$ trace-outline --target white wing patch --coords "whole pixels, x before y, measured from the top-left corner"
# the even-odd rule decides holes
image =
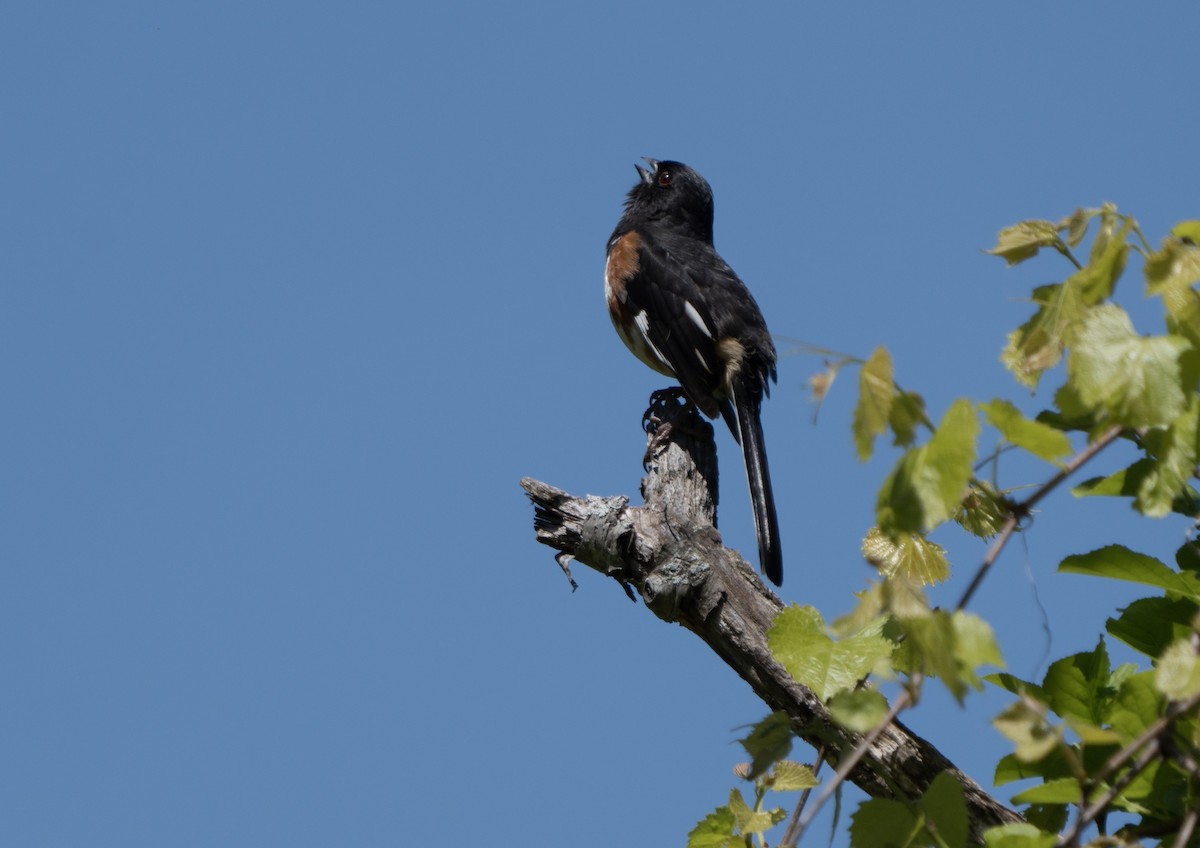
[[[614,326],[625,345],[637,358],[656,372],[674,378],[675,374],[669,363],[649,337],[649,319],[644,310],[634,314],[631,326],[620,321],[616,310],[610,310]]]
[[[666,358],[658,349],[651,340],[649,332],[649,319],[645,310],[640,310],[634,317],[634,323],[638,330],[641,337],[641,341],[653,356],[660,362],[664,364],[669,363]]]
[[[691,320],[709,340],[713,338],[712,334],[703,318],[690,301],[685,301],[685,313]]]

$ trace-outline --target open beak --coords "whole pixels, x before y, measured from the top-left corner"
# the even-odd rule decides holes
[[[649,157],[642,157],[645,162],[650,166],[650,170],[643,168],[635,163],[635,167],[643,183],[649,184],[652,183],[659,164],[658,160],[653,159]]]

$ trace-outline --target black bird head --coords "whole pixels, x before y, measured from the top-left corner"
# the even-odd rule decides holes
[[[658,161],[644,156],[650,169],[635,165],[641,179],[629,192],[625,206],[626,216],[648,221],[657,221],[694,237],[712,242],[714,210],[712,191],[707,181],[691,167],[675,161]]]

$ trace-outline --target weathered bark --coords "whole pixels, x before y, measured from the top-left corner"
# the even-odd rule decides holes
[[[856,746],[862,737],[836,726],[819,697],[795,681],[769,651],[765,634],[783,605],[736,552],[724,547],[714,525],[717,499],[716,458],[711,426],[681,406],[661,403],[655,408],[660,430],[650,438],[653,455],[648,454],[647,476],[641,485],[645,506],[630,506],[627,497],[576,497],[528,477],[521,484],[535,505],[536,540],[559,551],[560,566],[575,560],[614,578],[642,597],[647,608],[665,621],[679,623],[696,634],[754,689],[772,710],[787,712],[798,735],[816,748],[824,744],[833,763]],[[950,770],[963,787],[975,837],[991,825],[1022,820],[1016,812],[1000,804],[931,745],[897,721],[880,736],[849,778],[872,797],[919,798],[938,774]]]

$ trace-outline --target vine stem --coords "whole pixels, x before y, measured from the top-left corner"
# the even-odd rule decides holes
[[[1019,525],[1022,517],[1027,516],[1036,505],[1089,460],[1113,442],[1124,431],[1121,426],[1113,426],[1089,443],[1053,476],[1023,501],[1013,506],[999,534],[988,550],[980,566],[956,607],[960,611],[968,604]]]

